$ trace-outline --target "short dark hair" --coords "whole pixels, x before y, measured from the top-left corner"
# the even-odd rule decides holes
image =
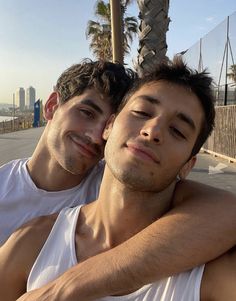
[[[161,81],[161,80],[176,84],[186,88],[193,92],[196,95],[200,102],[204,112],[205,118],[203,122],[202,127],[196,141],[191,154],[191,157],[197,154],[201,148],[203,144],[210,135],[214,127],[215,113],[214,102],[215,104],[215,99],[212,92],[212,78],[206,70],[199,72],[196,70],[190,69],[183,61],[180,57],[174,57],[173,61],[164,62],[159,64],[155,70],[148,74],[143,77],[136,80],[133,86],[128,92],[124,98],[117,111],[120,112],[132,95],[144,85],[153,82]]]
[[[59,78],[56,84],[55,91],[59,93],[59,100],[61,104],[65,103],[75,96],[83,93],[85,89],[90,88],[94,88],[103,95],[108,97],[112,106],[113,111],[116,111],[123,97],[128,90],[132,85],[134,80],[136,77],[136,73],[130,69],[124,67],[122,64],[105,61],[93,61],[89,59],[84,59],[81,63],[73,65],[64,71]]]

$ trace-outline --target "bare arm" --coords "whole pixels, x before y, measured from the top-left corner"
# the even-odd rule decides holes
[[[220,300],[229,301],[236,300],[236,291],[235,287],[236,279],[236,249],[234,248],[218,258],[210,262],[206,265],[201,284],[201,300],[204,301],[210,300],[215,301],[222,301]]]
[[[46,217],[38,218],[24,225],[14,232],[5,243],[0,248],[0,300],[9,301],[14,301],[26,292],[27,279],[34,262],[36,259],[50,231],[55,219],[51,217]]]
[[[48,300],[55,301],[85,301],[94,300],[100,297],[123,292],[127,290],[135,289],[143,285],[188,269],[208,261],[219,256],[234,245],[236,241],[236,217],[236,197],[226,192],[188,181],[179,185],[176,192],[176,207],[160,219],[124,243],[109,251],[88,259],[68,271],[56,280],[41,289],[30,293],[22,297],[17,301],[44,301]]]
[[[22,250],[19,241],[19,237],[22,235],[22,231],[18,231],[10,237],[7,241],[0,249],[0,295],[2,300],[7,301],[13,301],[20,296],[25,292],[26,281],[26,277],[23,269],[20,263],[24,264],[24,259],[22,256]]]

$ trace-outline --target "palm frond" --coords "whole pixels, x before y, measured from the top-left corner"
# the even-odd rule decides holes
[[[87,24],[86,33],[87,39],[90,39],[90,49],[93,53],[94,56],[98,59],[105,59],[112,60],[112,52],[111,29],[111,23],[110,4],[102,0],[97,0],[95,8],[95,15],[98,19],[97,21],[89,20]],[[130,45],[133,41],[133,37],[137,34],[138,30],[138,20],[134,17],[126,16],[126,6],[132,1],[125,0],[121,0],[122,17],[123,39],[123,45],[125,54],[129,53],[130,49]]]

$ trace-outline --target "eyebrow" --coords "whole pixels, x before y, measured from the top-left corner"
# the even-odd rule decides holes
[[[81,101],[81,103],[87,105],[91,107],[100,114],[102,114],[100,115],[104,114],[103,110],[96,104],[90,99],[85,99]]]
[[[140,95],[136,98],[140,98],[145,100],[151,103],[152,104],[156,104],[156,105],[160,104],[160,101],[158,99],[148,95]]]
[[[193,130],[196,130],[196,127],[194,122],[192,118],[189,116],[181,112],[180,111],[177,115],[178,118],[182,121],[189,125]],[[141,98],[147,101],[152,104],[159,105],[160,103],[160,102],[157,98],[147,95],[140,95],[136,98]]]
[[[194,122],[191,117],[190,117],[187,115],[183,113],[179,112],[177,115],[178,118],[187,124],[194,130],[196,130],[196,127]]]

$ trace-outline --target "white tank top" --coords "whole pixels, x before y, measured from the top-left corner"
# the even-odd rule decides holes
[[[78,263],[77,260],[75,246],[75,232],[78,216],[81,206],[73,208],[64,208],[60,213],[44,245],[31,270],[27,283],[27,291],[29,291],[40,287],[55,279],[68,269]],[[129,300],[136,301],[200,301],[200,289],[201,281],[204,269],[204,265],[191,270],[162,280],[145,286],[134,292],[128,295],[115,297],[109,296],[104,298],[96,299],[102,301],[125,301]]]

